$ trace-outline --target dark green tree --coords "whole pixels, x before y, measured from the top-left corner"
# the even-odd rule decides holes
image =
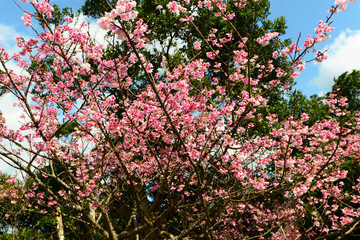
[[[352,112],[356,112],[360,110],[360,71],[358,70],[353,70],[351,73],[347,72],[344,73],[339,76],[335,79],[335,83],[332,88],[332,92],[336,93],[337,94],[341,97],[346,97],[348,103],[347,107],[346,107],[348,111]]]
[[[221,43],[228,51],[220,51],[219,55],[213,60],[209,60],[211,64],[220,63],[223,71],[217,72],[211,69],[207,81],[200,83],[210,85],[216,77],[220,84],[227,87],[227,90],[232,92],[236,96],[238,90],[232,88],[231,83],[228,77],[231,72],[233,66],[231,61],[229,52],[236,50],[239,44],[243,43],[243,38],[256,39],[268,32],[279,32],[280,36],[284,34],[286,29],[286,22],[283,16],[272,21],[268,19],[270,12],[270,2],[267,0],[261,0],[257,2],[251,2],[251,7],[240,11],[234,5],[235,1],[226,1],[226,8],[235,12],[234,21],[231,25],[228,21],[222,21],[223,16],[214,16],[214,13],[208,11],[205,7],[195,13],[190,11],[187,15],[194,15],[195,17],[192,23],[185,22],[177,24],[182,15],[177,16],[171,13],[166,7],[167,1],[161,0],[147,0],[143,1],[137,1],[137,10],[140,16],[147,24],[152,33],[149,37],[150,46],[145,53],[146,57],[154,66],[154,73],[159,68],[162,61],[166,59],[167,67],[171,69],[179,64],[183,60],[185,54],[187,60],[191,60],[200,53],[195,50],[193,44],[197,41],[208,39],[207,44],[203,45],[200,58],[207,59],[206,52],[219,49],[216,45]],[[116,1],[99,0],[101,1],[86,0],[82,9],[84,14],[94,18],[98,18],[115,6]],[[259,44],[256,46],[251,46],[248,40],[245,44],[245,48],[250,50],[249,60],[255,55],[260,55],[265,59],[271,56],[274,51],[284,47],[280,42],[273,40],[270,44],[264,47]],[[127,56],[129,51],[129,46],[121,43],[115,46],[110,46],[108,50],[108,57],[111,58],[121,56]],[[144,82],[145,77],[140,72],[140,69],[134,68],[130,69],[133,73],[133,80],[137,80],[137,90],[148,83]],[[275,67],[285,66],[282,58],[274,60]],[[248,75],[255,79],[259,73],[249,69]],[[232,31],[232,40],[228,41],[224,38],[225,33]],[[155,10],[158,5],[164,6],[162,10]],[[210,36],[215,28],[217,31],[213,37]],[[275,75],[269,75],[268,79],[274,79]],[[197,5],[199,3],[191,1],[189,4]],[[285,40],[285,45],[289,43],[289,40]],[[276,94],[273,98],[274,102],[276,101]],[[224,37],[221,40],[218,36]],[[264,62],[265,65],[269,64]]]

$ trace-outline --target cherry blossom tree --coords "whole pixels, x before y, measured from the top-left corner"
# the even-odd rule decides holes
[[[157,71],[143,53],[147,48],[151,31],[142,19],[138,19],[134,0],[120,0],[114,8],[98,21],[99,25],[129,46],[128,53],[108,59],[104,57],[103,46],[96,44],[87,31],[87,24],[72,25],[73,18],[65,17],[66,24],[54,26],[48,23],[53,10],[49,1],[21,0],[35,7],[36,14],[25,13],[22,18],[26,26],[32,26],[33,21],[39,21],[39,27],[34,27],[36,38],[17,38],[19,53],[11,55],[2,48],[0,60],[4,73],[0,75],[2,87],[19,100],[15,106],[23,110],[21,128],[8,129],[6,116],[1,119],[0,134],[1,139],[0,152],[1,159],[16,169],[25,179],[26,185],[16,184],[16,176],[11,177],[1,186],[0,197],[20,206],[23,212],[35,212],[56,218],[58,239],[64,239],[71,221],[86,226],[92,238],[109,239],[318,239],[341,238],[358,232],[360,220],[359,202],[360,178],[346,187],[347,171],[342,169],[345,159],[352,159],[355,165],[360,163],[360,113],[349,113],[346,109],[346,99],[331,94],[326,102],[330,107],[331,117],[310,125],[306,124],[309,118],[306,113],[290,116],[284,121],[279,121],[276,114],[265,116],[268,96],[275,90],[289,87],[289,77],[295,79],[305,67],[304,57],[309,53],[319,63],[327,58],[324,52],[316,50],[316,44],[328,40],[333,29],[330,25],[333,14],[346,9],[348,0],[336,1],[329,11],[329,17],[317,24],[314,35],[273,52],[269,59],[255,53],[254,48],[278,41],[276,32],[264,33],[262,37],[242,36],[232,24],[237,12],[252,10],[257,0],[235,0],[236,12],[229,11],[221,0],[199,1],[197,8],[205,8],[229,26],[230,32],[219,35],[215,28],[194,43],[194,58],[184,58],[178,66],[169,69],[165,58]],[[180,17],[178,21],[191,25],[198,15],[189,13],[189,0],[157,6],[157,10],[167,9]],[[147,85],[146,89],[137,93],[131,92],[132,77],[129,73],[133,67],[140,67]],[[249,134],[254,131],[255,121],[266,123],[272,130],[266,135]],[[224,46],[235,34],[239,38],[237,49],[229,51]],[[7,65],[14,60],[24,71],[19,74],[13,71]],[[280,58],[287,64],[283,67],[274,67],[274,60]],[[60,135],[70,126],[74,130],[65,138]],[[222,61],[222,51],[228,52],[231,61]],[[226,77],[222,82],[212,73],[220,73]],[[206,57],[199,58],[204,48]]]

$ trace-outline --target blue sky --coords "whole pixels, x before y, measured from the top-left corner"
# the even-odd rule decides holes
[[[330,90],[333,83],[333,78],[346,71],[352,71],[354,68],[360,70],[360,1],[348,5],[348,10],[334,14],[332,26],[336,28],[331,34],[331,38],[317,47],[320,50],[328,49],[327,52],[329,56],[327,60],[321,63],[312,62],[307,64],[305,70],[296,80],[297,83],[296,88],[302,91],[307,95],[318,94],[322,92],[326,92]],[[334,0],[271,0],[271,17],[274,18],[280,16],[284,16],[287,21],[287,37],[291,37],[295,42],[300,32],[303,40],[308,34],[313,35],[316,26],[319,20],[325,20],[328,14],[327,11],[334,2]]]

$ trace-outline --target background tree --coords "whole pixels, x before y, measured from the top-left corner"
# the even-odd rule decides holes
[[[345,107],[351,112],[356,112],[360,110],[360,71],[356,70],[354,70],[350,73],[346,72],[342,74],[335,79],[335,83],[332,88],[332,92],[339,94],[340,97],[346,97],[347,99],[348,105]]]
[[[244,85],[234,85],[228,77],[234,66],[230,52],[237,50],[239,45],[244,45],[248,49],[249,59],[253,56],[261,56],[260,63],[267,65],[266,60],[271,58],[273,68],[286,68],[287,58],[272,58],[274,52],[289,46],[290,38],[282,42],[270,38],[267,45],[253,44],[253,40],[257,39],[269,32],[277,32],[279,37],[285,34],[286,26],[286,21],[284,17],[279,17],[272,21],[268,19],[270,12],[270,0],[251,1],[247,9],[239,11],[234,0],[221,2],[226,10],[234,14],[226,17],[233,18],[231,22],[223,20],[214,13],[209,14],[206,4],[202,3],[199,9],[197,1],[190,1],[187,7],[189,15],[193,14],[197,16],[190,24],[180,22],[181,16],[172,14],[170,10],[166,8],[154,10],[158,6],[165,6],[168,1],[145,0],[147,1],[137,1],[136,9],[140,17],[147,23],[148,27],[152,32],[147,38],[149,42],[148,47],[142,52],[152,64],[154,73],[161,67],[161,62],[166,62],[166,67],[172,69],[183,61],[188,61],[195,58],[207,59],[212,66],[220,66],[216,68],[210,66],[207,76],[200,81],[192,81],[193,87],[200,88],[205,86],[210,89],[215,81],[217,86],[224,86],[229,93],[234,97],[238,96]],[[269,123],[266,118],[269,114],[279,113],[280,120],[287,119],[292,112],[287,110],[292,99],[287,97],[287,91],[281,88],[276,88],[269,92],[268,103],[270,107],[261,111],[264,120],[259,123],[257,118],[248,122],[256,125],[253,132],[249,130],[248,134],[267,134]],[[86,0],[81,10],[86,15],[94,18],[98,18],[104,15],[105,11],[109,11],[117,3],[105,0],[99,1]],[[142,75],[140,66],[130,69],[129,73],[133,80],[130,93],[136,93],[143,90],[146,85],[146,76]],[[107,59],[126,55],[129,51],[129,46],[125,43],[115,45],[111,44],[105,54]],[[276,78],[276,72],[269,72],[262,79],[262,87],[272,80]],[[207,43],[201,45],[202,51],[196,50],[194,44],[203,38],[207,38]],[[218,57],[210,60],[206,54],[220,49]],[[256,79],[260,72],[248,70],[247,76]],[[283,81],[288,81],[290,86],[294,85],[293,79],[288,76]],[[122,95],[118,90],[110,89],[119,99]],[[223,39],[216,36],[224,36]]]
[[[253,41],[268,32],[278,32],[280,36],[285,34],[286,24],[284,17],[280,17],[271,22],[268,18],[270,14],[270,2],[267,0],[263,0],[251,2],[251,8],[246,10],[238,11],[234,1],[227,1],[223,3],[223,7],[234,14],[232,22],[223,21],[213,13],[209,14],[207,7],[203,3],[201,8],[197,7],[198,3],[194,1],[190,1],[187,5],[189,15],[197,15],[190,25],[179,20],[182,16],[172,14],[170,10],[164,7],[169,2],[163,1],[145,0],[147,1],[137,1],[136,9],[139,17],[143,19],[152,33],[146,37],[149,41],[148,47],[142,52],[152,64],[155,73],[161,66],[161,62],[165,60],[167,68],[172,69],[184,60],[189,61],[195,58],[206,58],[206,52],[219,49],[218,45],[226,48],[228,52],[224,51],[219,52],[219,59],[209,60],[213,66],[215,62],[219,62],[225,72],[230,70],[231,66],[231,58],[228,53],[237,48],[239,44],[242,44],[242,38],[252,38]],[[115,7],[116,3],[112,1],[103,0],[99,1],[86,0],[81,10],[86,15],[95,18],[103,16],[106,11],[110,11],[111,7]],[[248,46],[253,52],[251,54],[255,55],[261,53],[264,59],[271,56],[274,51],[284,47],[279,42],[271,40],[269,45],[265,46],[257,45],[254,47]],[[217,78],[221,85],[227,85],[229,89],[230,85],[223,71],[216,71],[210,67],[208,77],[201,83],[210,86],[214,78]],[[126,54],[129,50],[129,46],[124,43],[116,46],[116,50],[111,44],[108,57],[115,57]],[[145,76],[139,75],[139,68],[134,67],[132,77],[137,84],[135,91],[141,89],[144,83]],[[203,51],[197,51],[194,47],[194,43],[204,38],[209,38],[209,43],[202,46]],[[280,67],[284,59],[273,59],[275,67]],[[214,35],[224,36],[230,32],[233,37],[217,38]],[[156,9],[157,6],[162,6],[165,8]],[[289,39],[282,44],[289,44]],[[276,93],[271,97],[273,97],[275,103]],[[233,89],[233,94],[236,95],[236,89]],[[274,77],[273,75],[268,77],[270,79]],[[253,72],[254,76],[259,73]]]

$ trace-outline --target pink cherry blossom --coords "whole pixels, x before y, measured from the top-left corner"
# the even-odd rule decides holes
[[[87,22],[74,26],[70,17],[62,25],[34,24],[34,38],[16,37],[18,51],[11,54],[1,47],[0,58],[4,71],[0,76],[0,84],[16,101],[14,108],[23,112],[19,129],[12,129],[7,116],[0,117],[0,159],[16,167],[25,178],[26,185],[14,176],[5,177],[0,184],[0,200],[14,205],[5,205],[5,221],[13,216],[13,208],[20,207],[23,212],[51,216],[57,223],[86,224],[101,239],[130,239],[151,237],[158,239],[206,238],[211,239],[296,239],[337,238],[360,224],[360,178],[347,168],[348,162],[356,166],[360,158],[360,113],[350,113],[347,109],[348,100],[332,92],[324,102],[329,110],[322,120],[313,122],[311,114],[296,108],[296,92],[292,92],[292,83],[289,79],[298,77],[309,60],[320,62],[327,59],[325,52],[317,50],[318,43],[328,40],[334,28],[330,26],[332,13],[327,20],[318,22],[313,34],[300,41],[275,49],[270,45],[279,34],[275,32],[258,34],[254,31],[240,33],[234,26],[239,11],[251,11],[258,1],[240,0],[230,7],[224,0],[199,1],[196,5],[186,0],[183,6],[173,0],[166,5],[170,11],[154,11],[158,14],[173,14],[179,26],[194,26],[201,15],[196,11],[217,16],[224,28],[214,27],[194,37],[187,53],[179,51],[174,62],[171,50],[154,56],[151,49],[159,44],[147,22],[139,18],[135,0],[119,0],[113,8],[98,20],[99,27],[111,32],[112,41],[105,47],[96,43],[89,34]],[[272,94],[279,94],[284,89],[295,99],[290,114],[285,117],[270,108]],[[21,18],[28,27],[34,19],[48,20],[53,10],[49,2],[32,0],[34,15],[26,14]],[[353,1],[335,1],[332,11],[343,10]],[[115,49],[118,43],[127,48],[119,54],[109,54],[109,49]],[[10,69],[14,62],[23,72]],[[66,137],[60,134],[67,128],[71,129]]]
[[[200,42],[196,41],[194,44],[194,48],[197,50],[201,50],[201,46]]]
[[[175,1],[171,1],[173,2],[168,3],[167,7],[173,12],[175,13],[179,13],[181,9],[181,5],[177,2]]]

